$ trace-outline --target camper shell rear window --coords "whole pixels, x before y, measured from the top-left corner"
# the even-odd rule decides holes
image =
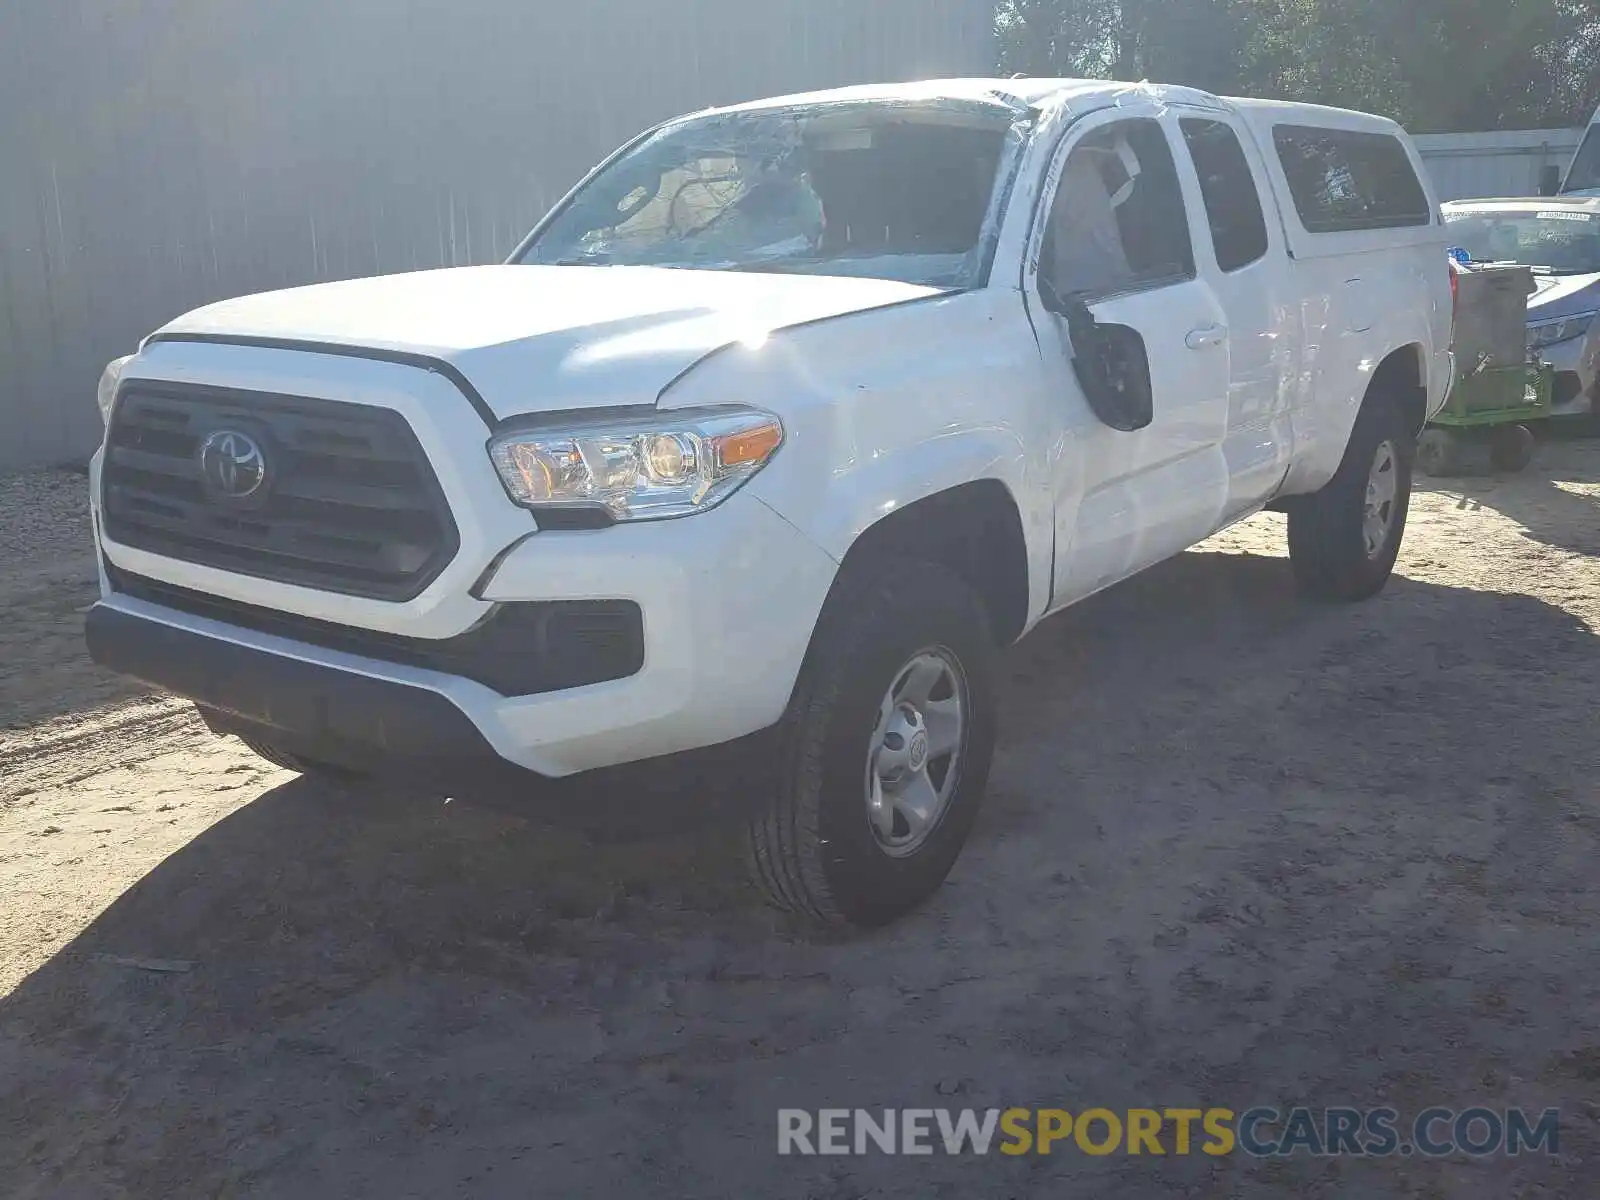
[[[1293,125],[1276,125],[1273,140],[1302,223],[1309,233],[1331,233],[1432,225],[1435,216],[1406,149],[1398,138],[1384,133]]]

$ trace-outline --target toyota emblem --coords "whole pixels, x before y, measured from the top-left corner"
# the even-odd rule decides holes
[[[930,755],[930,745],[928,736],[925,729],[919,728],[913,735],[909,745],[907,767],[914,774],[920,772],[927,766]]]
[[[261,446],[255,438],[239,430],[226,429],[213,432],[203,440],[199,453],[199,463],[206,488],[216,496],[235,502],[247,501],[260,492],[267,480],[267,462]]]

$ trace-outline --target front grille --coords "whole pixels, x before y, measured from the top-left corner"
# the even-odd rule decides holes
[[[108,578],[117,593],[205,618],[323,648],[439,672],[475,681],[507,697],[535,695],[629,677],[644,667],[643,615],[637,603],[617,600],[504,603],[473,630],[446,640],[419,639],[350,627],[266,609],[165,584],[106,565]]]
[[[120,394],[111,420],[103,473],[103,507],[107,536],[120,544],[250,576],[376,599],[403,601],[417,596],[451,560],[459,546],[458,533],[436,478],[406,420],[392,410],[311,398],[134,380]],[[239,446],[257,445],[264,476],[250,496],[232,496],[202,464],[201,452],[209,436],[240,433]]]

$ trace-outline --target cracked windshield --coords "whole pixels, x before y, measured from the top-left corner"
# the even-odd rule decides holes
[[[964,106],[908,105],[842,106],[726,114],[678,122],[649,136],[599,173],[541,232],[521,261],[532,264],[648,266],[875,277],[944,288],[975,287],[984,275],[995,194],[1016,153],[1015,111],[999,104]]]

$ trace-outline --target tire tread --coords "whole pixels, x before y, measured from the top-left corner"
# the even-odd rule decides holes
[[[1391,575],[1408,516],[1415,445],[1394,398],[1381,392],[1371,395],[1359,413],[1337,473],[1321,491],[1297,499],[1289,508],[1288,537],[1291,563],[1299,589],[1307,597],[1324,601],[1353,602],[1368,599],[1382,590]],[[1402,501],[1390,550],[1379,560],[1367,560],[1359,540],[1365,486],[1373,452],[1383,439],[1394,443],[1404,473]]]
[[[298,774],[348,782],[362,777],[360,772],[310,759],[285,749],[269,741],[242,733],[237,735],[246,747],[259,757],[275,766]]]
[[[823,927],[841,928],[856,925],[828,877],[824,861],[821,806],[825,794],[829,719],[842,703],[849,668],[883,616],[934,588],[958,591],[988,629],[988,619],[977,596],[954,574],[935,564],[919,562],[879,563],[841,578],[824,609],[781,730],[779,767],[775,796],[747,826],[746,850],[754,880],[773,905]]]

